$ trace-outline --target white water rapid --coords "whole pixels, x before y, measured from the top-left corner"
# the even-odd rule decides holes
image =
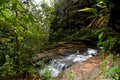
[[[83,53],[82,53],[78,50],[77,49],[76,53],[71,54],[67,56],[62,59],[52,59],[47,67],[43,69],[40,69],[39,72],[41,75],[45,73],[46,70],[49,70],[50,71],[50,75],[53,77],[57,77],[62,70],[72,65],[73,63],[78,62],[84,61],[93,56],[94,54],[95,56],[98,52],[98,50],[96,49],[89,48]]]

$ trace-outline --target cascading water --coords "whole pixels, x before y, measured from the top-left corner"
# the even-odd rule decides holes
[[[50,75],[53,77],[59,76],[58,75],[63,69],[67,68],[67,64],[60,61],[61,60],[52,59],[49,63],[49,65],[44,69],[40,70],[40,74],[42,74],[47,70],[51,71],[50,72]]]
[[[95,56],[98,52],[98,50],[90,48],[87,49],[87,50],[82,53],[78,50],[76,52],[69,55],[61,59],[53,59],[49,61],[49,64],[46,68],[39,70],[40,74],[44,74],[45,71],[48,70],[50,71],[50,75],[53,77],[57,77],[62,70],[72,65],[73,63],[78,62],[84,61],[93,56],[94,54]]]
[[[67,64],[65,63],[60,62],[60,61],[52,59],[54,60],[50,61],[50,65],[52,65],[52,67],[59,71],[61,71],[67,67]]]

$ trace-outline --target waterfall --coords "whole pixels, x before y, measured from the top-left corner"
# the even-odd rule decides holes
[[[52,59],[47,67],[48,68],[43,69],[39,71],[41,73],[39,74],[44,74],[45,71],[48,70],[50,71],[50,75],[53,77],[57,77],[60,72],[64,69],[67,68],[67,64],[62,62],[58,60]]]
[[[78,62],[84,61],[93,56],[97,54],[98,52],[98,50],[90,48],[89,47],[86,51],[82,52],[81,52],[78,50],[75,51],[77,52],[68,55],[68,56],[63,57],[65,58],[59,59],[54,59],[50,60],[48,66],[46,68],[39,70],[40,74],[44,74],[45,71],[48,70],[50,71],[50,75],[53,77],[57,77],[61,71],[68,67],[72,65],[73,63]],[[67,51],[66,53],[68,53]]]
[[[50,61],[50,65],[54,68],[59,71],[61,71],[67,67],[67,64],[65,63],[63,63],[58,60],[52,59],[54,60]]]

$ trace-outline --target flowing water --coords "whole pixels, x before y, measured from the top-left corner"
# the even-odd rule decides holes
[[[50,71],[50,75],[53,77],[57,77],[61,71],[65,69],[75,63],[78,62],[84,61],[93,56],[97,54],[98,52],[98,50],[97,49],[87,48],[88,49],[83,52],[81,52],[78,50],[75,51],[77,52],[71,53],[70,54],[65,56],[61,59],[60,57],[60,59],[56,58],[58,59],[54,58],[53,59],[49,61],[49,63],[44,69],[40,69],[39,72],[41,75],[45,73],[46,70],[49,70]]]

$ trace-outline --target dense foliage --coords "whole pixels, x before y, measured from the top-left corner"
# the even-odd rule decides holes
[[[50,22],[52,19],[51,11],[53,11],[53,8],[49,6],[44,2],[39,5],[39,6],[35,4],[34,3],[32,0],[31,1],[25,0],[1,0],[0,3],[0,76],[6,76],[4,75],[10,76],[12,75],[16,76],[27,73],[34,72],[36,71],[31,63],[34,55],[37,53],[38,53],[43,49],[44,49],[46,43],[47,43],[49,35],[49,28]],[[39,7],[42,6],[41,8]]]
[[[96,2],[95,3],[91,5],[92,1],[93,0],[75,0],[77,1],[70,0],[72,1],[68,3],[70,4],[65,4],[61,2],[57,7],[61,7],[62,8],[58,9],[55,11],[57,16],[54,23],[58,25],[56,25],[51,27],[53,29],[53,33],[52,33],[54,41],[55,39],[55,38],[63,40],[73,41],[74,40],[82,40],[86,42],[85,40],[91,40],[87,42],[89,43],[94,42],[95,42],[96,46],[98,47],[102,46],[105,53],[106,54],[108,54],[113,53],[116,58],[119,57],[120,50],[119,45],[120,47],[120,38],[119,34],[120,24],[120,16],[119,18],[120,10],[119,1],[111,0],[96,0],[92,2]],[[120,72],[119,71],[119,64],[116,64],[115,67],[114,67],[108,71],[108,74],[111,74],[112,78],[116,80],[119,80],[120,76],[118,76]],[[89,16],[85,16],[86,12]],[[78,23],[78,25],[75,24],[76,22],[77,24],[79,20],[79,25]],[[66,0],[62,1],[65,2]],[[65,15],[64,16],[64,17],[61,16]],[[78,18],[80,20],[76,19]],[[113,76],[112,74],[113,71]],[[73,16],[74,14],[75,16]],[[87,20],[87,24],[86,22]],[[58,36],[59,34],[59,38]],[[118,73],[117,71],[118,69]],[[79,4],[80,3],[82,4]],[[84,4],[85,3],[87,4]],[[81,24],[82,23],[84,24]]]
[[[93,33],[97,34],[98,38],[98,42],[97,45],[98,47],[102,46],[103,48],[103,52],[104,50],[105,54],[110,54],[112,53],[116,59],[114,59],[114,62],[112,68],[107,71],[105,69],[104,73],[105,72],[107,76],[107,78],[114,80],[119,80],[120,78],[119,73],[120,75],[120,69],[118,57],[120,57],[119,52],[120,48],[118,47],[120,44],[119,28],[120,24],[119,26],[120,17],[119,19],[118,15],[120,12],[118,8],[119,8],[117,1],[111,0],[96,0],[98,8],[97,9],[95,8],[85,8],[78,11],[80,11],[91,12],[95,14],[95,19],[93,19],[93,21],[87,26],[88,28],[91,27],[96,27],[96,31]]]

